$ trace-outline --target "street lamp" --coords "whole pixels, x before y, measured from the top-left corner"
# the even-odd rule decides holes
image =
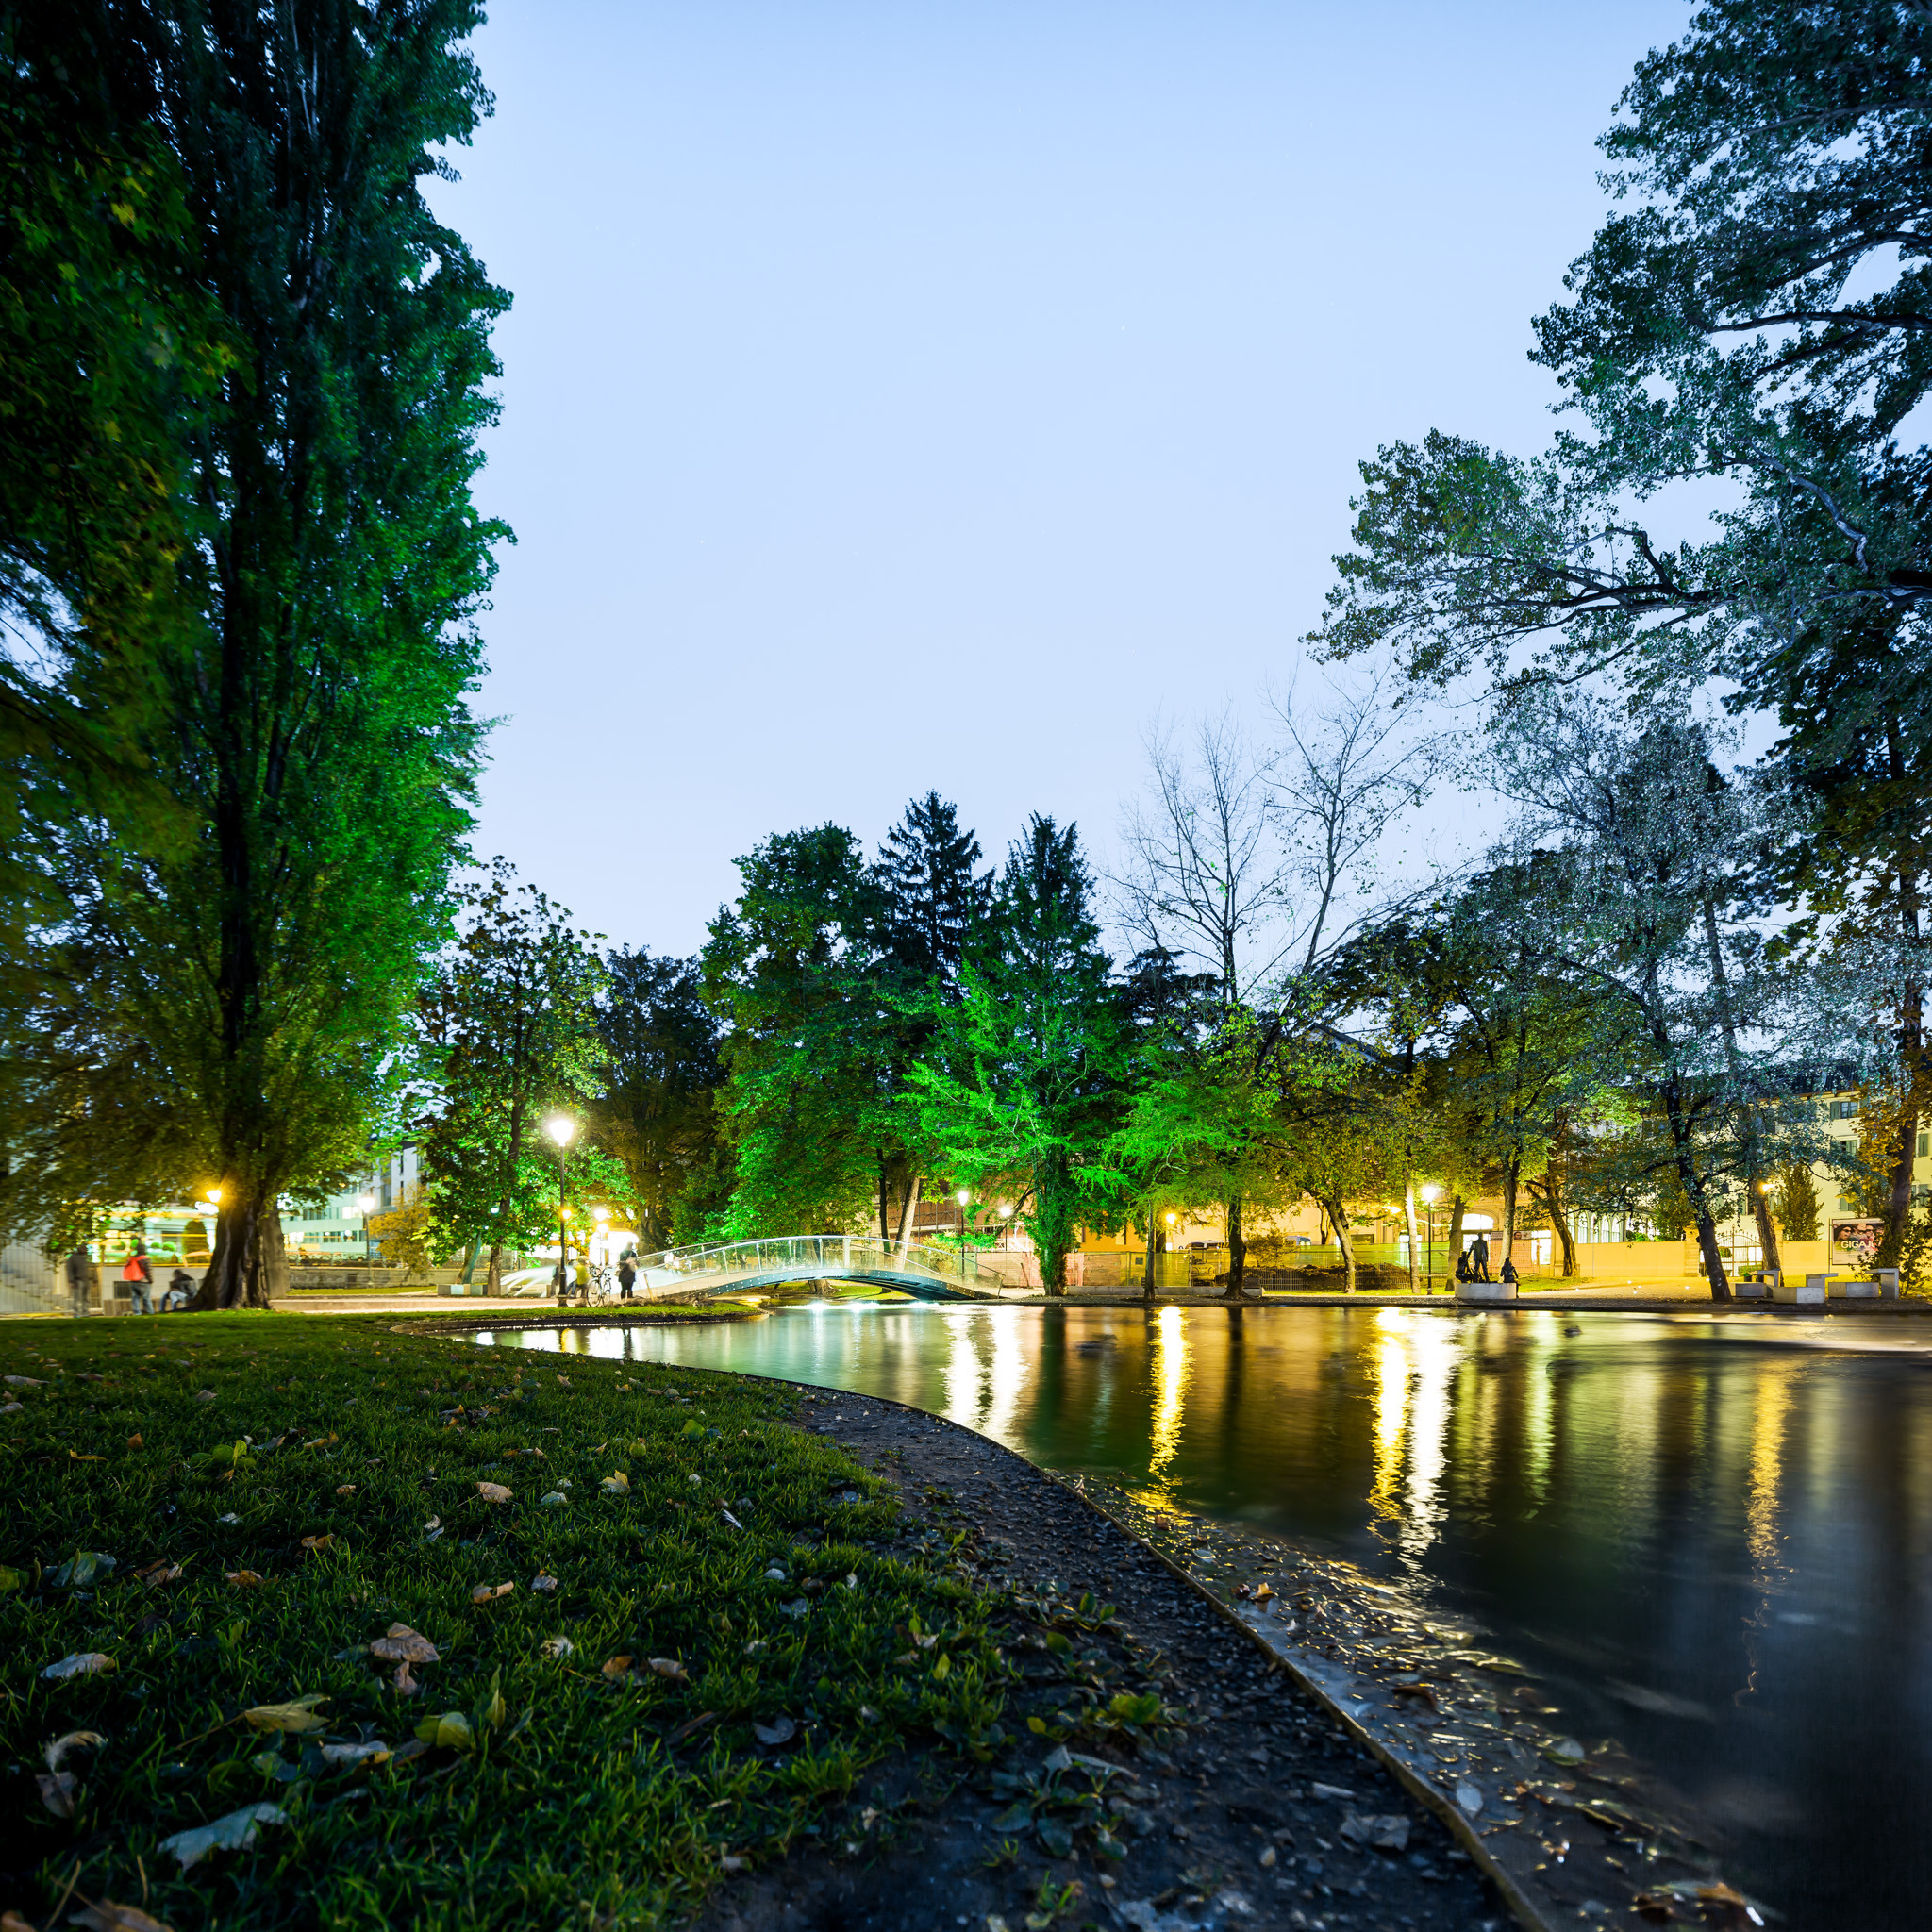
[[[371,1194],[365,1193],[356,1198],[355,1205],[360,1212],[362,1219],[362,1236],[365,1251],[365,1266],[370,1260],[369,1248],[368,1217],[375,1205],[375,1197]]]
[[[959,1267],[961,1278],[965,1275],[966,1219],[966,1209],[970,1197],[968,1190],[961,1188],[955,1192],[959,1210]]]
[[[545,1124],[545,1130],[557,1144],[559,1152],[559,1257],[557,1284],[558,1303],[565,1299],[569,1283],[567,1224],[569,1211],[564,1200],[567,1190],[567,1151],[576,1132],[576,1124],[568,1116],[560,1114],[551,1117]]]

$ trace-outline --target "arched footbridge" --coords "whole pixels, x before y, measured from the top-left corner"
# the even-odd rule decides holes
[[[1002,1281],[973,1249],[891,1243],[842,1236],[800,1236],[663,1251],[638,1258],[639,1294],[648,1300],[704,1299],[808,1280],[844,1280],[894,1290],[920,1300],[986,1302],[1038,1292]]]

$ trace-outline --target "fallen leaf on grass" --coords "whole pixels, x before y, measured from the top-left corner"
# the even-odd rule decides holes
[[[753,1730],[759,1742],[771,1747],[777,1747],[790,1742],[796,1734],[796,1724],[789,1717],[780,1716],[770,1724],[754,1723]]]
[[[397,1664],[393,1681],[393,1688],[399,1697],[409,1698],[417,1694],[420,1688],[411,1673],[409,1663],[406,1660]]]
[[[332,1532],[324,1534],[308,1536],[300,1539],[300,1548],[310,1551],[317,1551],[326,1549],[333,1543],[334,1537]]]
[[[184,1574],[181,1566],[163,1557],[134,1573],[136,1578],[145,1586],[152,1588],[177,1580]]]
[[[81,1909],[69,1915],[69,1924],[88,1928],[88,1932],[173,1932],[173,1928],[138,1907],[105,1898],[95,1903],[83,1902]]]
[[[128,1438],[125,1446],[131,1450],[143,1448],[144,1444],[142,1434],[138,1432]]]
[[[479,1495],[486,1502],[493,1504],[504,1504],[512,1500],[512,1491],[504,1485],[485,1480],[479,1480],[476,1485]]]
[[[427,1717],[417,1725],[415,1734],[418,1740],[432,1747],[449,1748],[466,1752],[474,1750],[475,1740],[468,1718],[461,1712],[443,1712]]]
[[[653,1657],[648,1660],[649,1669],[658,1676],[676,1682],[686,1683],[690,1681],[684,1666],[679,1660],[662,1657]]]
[[[340,1496],[348,1496],[357,1493],[357,1485],[351,1484],[345,1484],[336,1487],[335,1493]]]
[[[8,1401],[0,1406],[0,1414],[22,1412],[24,1408],[24,1405],[17,1401]]]
[[[104,1553],[81,1550],[55,1572],[51,1580],[56,1587],[85,1588],[111,1574],[116,1567],[116,1558]]]
[[[196,1391],[194,1399],[202,1401],[211,1401],[216,1399],[216,1391],[209,1389],[203,1389]]]
[[[608,1658],[601,1667],[602,1674],[612,1680],[623,1678],[630,1673],[633,1658],[627,1655]]]
[[[361,1743],[325,1743],[319,1747],[319,1754],[325,1763],[350,1766],[373,1761],[381,1762],[391,1757],[390,1747],[380,1741]]]
[[[36,1387],[46,1386],[42,1380],[16,1374],[8,1374],[0,1379],[9,1386],[24,1387]]]
[[[563,1507],[567,1500],[563,1493],[557,1491],[544,1493],[541,1500],[541,1506],[548,1507]]]
[[[674,1743],[681,1741],[697,1730],[717,1721],[718,1713],[705,1710],[685,1723],[670,1734],[669,1740]]]
[[[599,1487],[606,1492],[615,1494],[628,1494],[629,1485],[627,1474],[625,1471],[617,1471],[603,1480]]]
[[[791,1602],[778,1606],[781,1614],[795,1620],[807,1615],[810,1607],[808,1599],[800,1598]]]
[[[158,1851],[175,1855],[183,1873],[214,1850],[249,1850],[257,1840],[261,1825],[287,1824],[289,1816],[280,1807],[266,1802],[246,1806],[207,1824],[175,1834],[159,1842]]]
[[[50,1772],[58,1772],[67,1756],[72,1750],[95,1747],[107,1741],[103,1733],[88,1730],[77,1730],[66,1734],[43,1747],[43,1757]]]
[[[561,1659],[574,1654],[575,1646],[572,1641],[566,1637],[558,1636],[546,1641],[541,1646],[542,1654],[553,1658]]]
[[[4,1914],[0,1914],[0,1932],[35,1932],[35,1928],[18,1913],[8,1909]],[[19,1405],[8,1405],[14,1407]]]
[[[232,1585],[244,1588],[258,1586],[263,1580],[260,1574],[250,1570],[242,1569],[233,1573],[224,1572],[225,1581]]]
[[[100,1674],[114,1669],[114,1660],[105,1654],[94,1652],[76,1652],[44,1668],[40,1673],[42,1678],[52,1681],[60,1681],[82,1675]]]
[[[532,1581],[530,1588],[537,1592],[554,1592],[558,1587],[558,1579],[551,1574],[540,1573]]]
[[[257,1706],[244,1710],[242,1715],[250,1727],[258,1731],[300,1735],[326,1728],[327,1720],[316,1714],[315,1707],[329,1700],[325,1693],[308,1693],[291,1702]]]
[[[241,1521],[239,1515],[231,1511],[222,1514],[217,1520],[220,1524],[239,1524]]]
[[[416,1631],[399,1623],[392,1623],[385,1636],[369,1645],[372,1654],[386,1660],[407,1663],[431,1663],[440,1661],[440,1654],[430,1641]]]
[[[474,1587],[471,1592],[472,1604],[481,1604],[492,1601],[512,1592],[515,1587],[510,1581],[492,1586],[482,1583]]]
[[[61,1820],[72,1820],[75,1815],[74,1794],[77,1787],[77,1778],[70,1772],[37,1774],[37,1781],[42,1804],[51,1814]]]

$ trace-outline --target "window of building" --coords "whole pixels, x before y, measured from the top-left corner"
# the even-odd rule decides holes
[[[1932,1153],[1932,1133],[1920,1132],[1917,1137],[1917,1145],[1916,1150],[1918,1158],[1924,1158]]]

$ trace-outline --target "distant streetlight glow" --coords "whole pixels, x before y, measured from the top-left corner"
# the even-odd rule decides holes
[[[1436,1184],[1426,1184],[1420,1191],[1421,1197],[1425,1203],[1432,1204],[1441,1197],[1441,1188]]]
[[[577,1125],[571,1118],[559,1114],[553,1117],[545,1123],[545,1130],[560,1149],[567,1147],[575,1137]]]

